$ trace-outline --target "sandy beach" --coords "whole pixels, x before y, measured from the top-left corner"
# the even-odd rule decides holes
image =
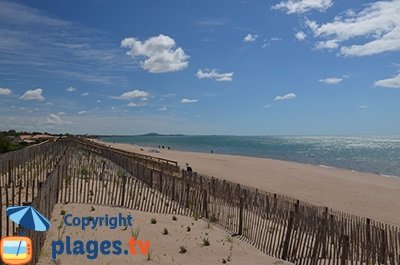
[[[335,209],[395,225],[400,225],[400,179],[392,178],[373,174],[341,169],[269,159],[240,156],[178,151],[161,149],[160,153],[150,153],[146,147],[141,150],[139,146],[127,144],[114,144],[106,142],[106,144],[116,148],[177,161],[180,167],[184,168],[186,163],[190,164],[195,172],[228,180],[259,189],[286,195],[308,202],[329,207]]]
[[[38,264],[94,264],[92,263],[105,265],[114,264],[187,264],[199,265],[206,264],[257,264],[282,265],[291,263],[267,256],[247,243],[230,237],[227,233],[203,220],[197,220],[187,217],[170,215],[149,213],[114,207],[96,206],[77,204],[58,205],[54,208],[52,221],[53,225],[47,236]],[[83,232],[80,227],[60,225],[63,219],[62,211],[75,217],[93,216],[103,216],[107,214],[111,217],[120,214],[124,216],[130,215],[134,218],[132,227],[134,231],[140,231],[137,239],[150,242],[150,250],[149,255],[99,255],[94,262],[81,255],[71,255],[63,254],[58,256],[55,262],[51,262],[51,241],[61,239],[64,243],[67,236],[74,240],[97,240],[98,242],[119,240],[123,241],[122,249],[128,249],[128,241],[131,236],[131,228],[119,227],[112,230],[108,227],[103,226],[93,230],[88,229]],[[182,254],[181,245],[185,248],[186,252]],[[210,245],[204,245],[205,238]],[[151,224],[152,218],[156,223]],[[164,230],[168,231],[167,235]]]

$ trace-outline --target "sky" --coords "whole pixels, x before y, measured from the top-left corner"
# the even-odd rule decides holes
[[[226,0],[211,1],[177,0],[172,1],[158,0],[119,1],[91,0],[84,1],[70,0],[0,1],[0,130],[44,131],[54,133],[103,134],[131,135],[152,132],[167,133],[233,135],[313,135],[400,134],[400,0],[385,1],[345,0]]]

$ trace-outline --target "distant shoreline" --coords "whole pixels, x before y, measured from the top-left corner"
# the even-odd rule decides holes
[[[211,145],[207,150],[201,149],[201,150],[195,147],[179,146],[170,146],[164,144],[164,149],[170,148],[174,150],[185,152],[205,153],[206,154],[212,152],[216,154],[251,157],[256,158],[262,158],[282,161],[293,162],[310,165],[342,169],[366,173],[374,174],[386,177],[396,178],[400,179],[400,175],[389,171],[381,170],[377,167],[365,169],[366,168],[355,167],[354,164],[340,164],[328,163],[333,161],[321,161],[315,160],[309,157],[306,159],[294,155],[282,157],[282,156],[278,157],[261,153],[253,153],[247,152],[243,153],[231,150],[227,150],[213,149]],[[144,144],[132,142],[114,141],[117,138],[131,138],[141,137],[152,139],[157,139],[157,137],[163,138],[174,137],[214,137],[212,136],[199,136],[177,135],[167,135],[152,133],[148,134],[131,136],[105,136],[98,138],[100,140],[104,142],[131,144],[139,146],[143,148],[148,148],[155,149],[160,145],[153,142],[150,144]],[[247,137],[245,136],[231,136],[234,137]],[[297,136],[300,137],[310,137],[308,136]],[[279,136],[270,136],[274,138]],[[289,136],[281,136],[284,137],[291,137]]]

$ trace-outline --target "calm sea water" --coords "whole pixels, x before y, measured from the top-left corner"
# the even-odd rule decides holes
[[[377,173],[383,175],[400,177],[400,136],[300,136],[114,136],[103,138],[103,141],[135,144],[149,147],[168,146],[175,150],[202,152],[209,152],[212,150],[216,153],[252,156],[308,163],[313,164],[343,168],[366,172]]]

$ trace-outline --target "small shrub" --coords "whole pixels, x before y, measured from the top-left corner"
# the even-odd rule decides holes
[[[224,264],[226,264],[228,262],[223,258],[221,262]]]
[[[82,172],[80,172],[82,176],[83,174],[86,178],[86,174],[87,176],[89,172],[88,171],[86,168],[87,167],[82,167],[80,171]]]
[[[213,222],[214,223],[218,221],[218,219],[214,216],[216,215],[212,215],[210,218],[210,222]]]
[[[95,211],[95,207],[91,206],[91,211],[90,209],[91,212]]]
[[[166,228],[164,228],[162,232],[163,235],[168,235],[168,229]]]
[[[187,252],[187,248],[184,246],[180,246],[180,250],[179,253],[183,254]]]
[[[67,213],[66,212],[65,210],[61,210],[60,215],[64,215],[63,216]]]
[[[150,222],[152,224],[156,224],[157,222],[156,218],[152,218]]]
[[[172,215],[172,220],[175,221],[177,221],[177,217],[174,215],[173,217]]]
[[[125,172],[122,170],[118,170],[117,175],[119,177],[121,177],[125,175]]]
[[[210,244],[209,239],[207,238],[203,238],[203,246],[209,246]]]
[[[157,256],[153,255],[153,253],[151,249],[150,248],[147,254],[147,261],[151,261],[155,259],[154,258]]]
[[[192,231],[191,230],[190,226],[187,226],[187,230],[186,228],[187,232],[188,232]]]

